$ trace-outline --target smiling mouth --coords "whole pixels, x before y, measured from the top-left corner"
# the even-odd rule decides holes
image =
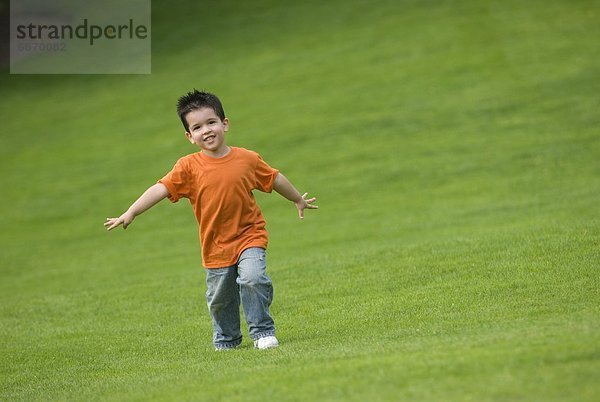
[[[204,141],[206,142],[211,140],[215,138],[215,135],[211,135],[204,137],[203,140]]]

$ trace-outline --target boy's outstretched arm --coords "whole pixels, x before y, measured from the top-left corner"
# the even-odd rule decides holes
[[[298,210],[299,218],[304,219],[304,209],[316,209],[319,207],[313,204],[316,200],[316,196],[308,199],[306,198],[308,193],[301,195],[288,179],[282,174],[278,173],[273,185],[273,189],[281,195],[294,203]]]
[[[117,218],[107,218],[104,225],[108,231],[109,231],[121,225],[126,229],[136,217],[150,208],[168,196],[168,189],[161,183],[157,183],[149,188],[131,205],[127,211]]]

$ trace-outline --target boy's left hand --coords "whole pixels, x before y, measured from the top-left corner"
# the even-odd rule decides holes
[[[318,206],[313,204],[316,200],[316,197],[314,197],[307,199],[308,193],[304,193],[301,198],[301,199],[293,203],[295,204],[297,209],[298,209],[299,218],[302,219],[304,218],[304,209],[318,209]]]

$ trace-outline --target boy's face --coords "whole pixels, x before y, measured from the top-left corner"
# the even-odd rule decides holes
[[[213,155],[217,155],[226,149],[225,138],[225,134],[229,128],[229,122],[227,118],[221,120],[216,114],[212,108],[205,107],[203,108],[194,110],[185,116],[189,128],[185,135],[191,143],[197,145],[208,154]]]

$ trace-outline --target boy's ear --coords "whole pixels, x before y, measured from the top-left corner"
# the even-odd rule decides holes
[[[228,118],[224,118],[222,122],[224,126],[224,132],[227,132],[229,129],[229,123],[230,123]]]
[[[194,141],[192,136],[190,132],[186,131],[185,133],[185,137],[190,141],[190,143],[194,144]]]

